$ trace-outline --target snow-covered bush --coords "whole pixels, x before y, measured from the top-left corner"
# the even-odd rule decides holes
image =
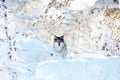
[[[119,41],[116,42],[115,40],[120,38],[119,37],[114,39],[112,38],[119,34],[118,33],[118,29],[117,29],[113,31],[109,26],[110,26],[109,21],[110,20],[105,18],[108,17],[105,15],[107,10],[111,4],[114,5],[113,1],[111,0],[107,1],[101,0],[101,2],[95,0],[89,4],[83,1],[82,3],[78,1],[78,2],[79,3],[83,5],[81,6],[80,6],[75,9],[72,8],[76,6],[73,4],[77,2],[77,1],[65,0],[52,0],[46,1],[30,1],[24,8],[26,11],[27,16],[28,14],[35,18],[32,20],[31,21],[33,25],[33,34],[34,34],[39,38],[46,40],[51,43],[53,39],[52,38],[53,35],[59,35],[57,36],[64,35],[69,49],[71,52],[71,50],[75,52],[75,53],[79,53],[81,51],[87,50],[88,51],[107,51],[103,53],[115,54],[113,55],[117,54],[118,55],[120,53],[116,46],[119,48]],[[113,26],[114,26],[117,24],[115,23]],[[78,50],[78,52],[77,52],[74,50]],[[114,32],[114,36],[112,33]],[[117,7],[116,4],[115,7]],[[117,20],[118,22],[120,21],[118,20]],[[117,34],[116,33],[117,31]]]

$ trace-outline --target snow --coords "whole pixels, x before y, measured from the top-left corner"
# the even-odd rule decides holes
[[[97,0],[91,0],[93,1],[89,0],[82,0],[84,1],[78,0],[75,0],[71,1],[70,9],[73,10],[79,10],[87,8],[93,6]],[[76,6],[77,6],[77,7],[76,8]]]
[[[43,63],[39,63],[39,64],[36,69],[35,77],[38,78],[43,78],[43,80],[57,80],[55,79],[60,80],[116,80],[120,78],[118,73],[119,71],[119,69],[118,69],[120,64],[118,61],[118,59],[108,59],[104,60],[98,59],[93,59],[89,58],[88,60],[87,58],[87,62],[77,61],[79,60],[73,61],[47,61]],[[117,68],[118,70],[116,70]],[[111,64],[112,63],[114,64]]]
[[[1,80],[11,80],[11,78],[8,73],[7,71],[2,71],[4,72],[0,72],[0,74]],[[4,76],[4,77],[3,78],[3,76]]]
[[[35,61],[39,62],[38,61],[46,59],[48,55],[50,55],[52,52],[52,48],[50,47],[51,46],[46,43],[48,42],[45,42],[41,40],[41,41],[34,39],[29,39],[25,40],[19,40],[18,43],[19,48],[18,49],[18,53],[17,51],[18,56],[22,58],[23,59],[25,60],[23,61],[32,62],[37,62]],[[39,56],[41,57],[38,57]]]
[[[52,52],[52,47],[47,42],[33,38],[29,38],[25,40],[24,39],[18,40],[19,48],[18,46],[17,54],[22,60],[23,61],[9,62],[8,61],[7,66],[9,65],[13,70],[10,71],[18,71],[19,72],[15,74],[13,73],[9,74],[7,71],[11,72],[8,70],[6,70],[5,67],[7,65],[2,64],[1,66],[3,66],[1,69],[0,74],[1,80],[12,80],[11,75],[13,75],[15,79],[13,80],[57,80],[55,79],[60,80],[119,80],[120,76],[119,77],[120,73],[119,67],[120,65],[120,61],[119,57],[105,57],[105,56],[101,54],[97,54],[94,52],[89,52],[78,54],[72,54],[74,55],[68,54],[68,55],[66,59],[63,59],[58,56],[59,57],[54,56],[56,57],[50,55]],[[5,73],[6,77],[2,77]]]
[[[118,18],[112,19],[109,15],[109,20],[105,14],[105,10],[109,8],[109,9],[114,8],[120,8],[119,4],[113,2],[113,0],[5,0],[5,2],[0,1],[0,55],[1,59],[0,60],[0,80],[120,80],[120,69],[119,71],[120,64],[120,43],[119,28],[120,22]],[[58,55],[54,55],[54,51],[52,46],[53,42],[53,35],[59,36],[64,35],[65,41],[67,45],[68,51],[67,55],[64,59]],[[119,13],[119,11],[115,13]]]

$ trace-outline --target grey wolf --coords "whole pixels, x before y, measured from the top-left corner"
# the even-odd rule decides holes
[[[60,55],[62,58],[66,58],[65,57],[67,54],[67,46],[64,40],[64,36],[61,36],[59,37],[55,35],[54,38],[53,45],[53,49],[56,55]]]

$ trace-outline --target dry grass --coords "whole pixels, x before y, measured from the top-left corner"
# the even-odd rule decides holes
[[[114,24],[116,19],[120,20],[120,8],[109,8],[105,10],[105,17],[109,20],[107,21],[112,21],[113,25]]]
[[[115,23],[118,22],[116,21],[120,22],[120,8],[109,8],[105,10],[105,15],[104,13],[105,17],[106,20],[109,26],[109,23],[111,25],[110,28],[111,28],[113,33],[113,37],[116,42],[120,42],[120,25]]]

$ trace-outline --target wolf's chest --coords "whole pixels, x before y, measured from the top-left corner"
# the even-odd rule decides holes
[[[57,44],[59,43],[54,43],[53,47],[55,51],[56,52],[60,53],[61,52],[64,50],[65,44],[64,43],[60,43],[60,45]]]

